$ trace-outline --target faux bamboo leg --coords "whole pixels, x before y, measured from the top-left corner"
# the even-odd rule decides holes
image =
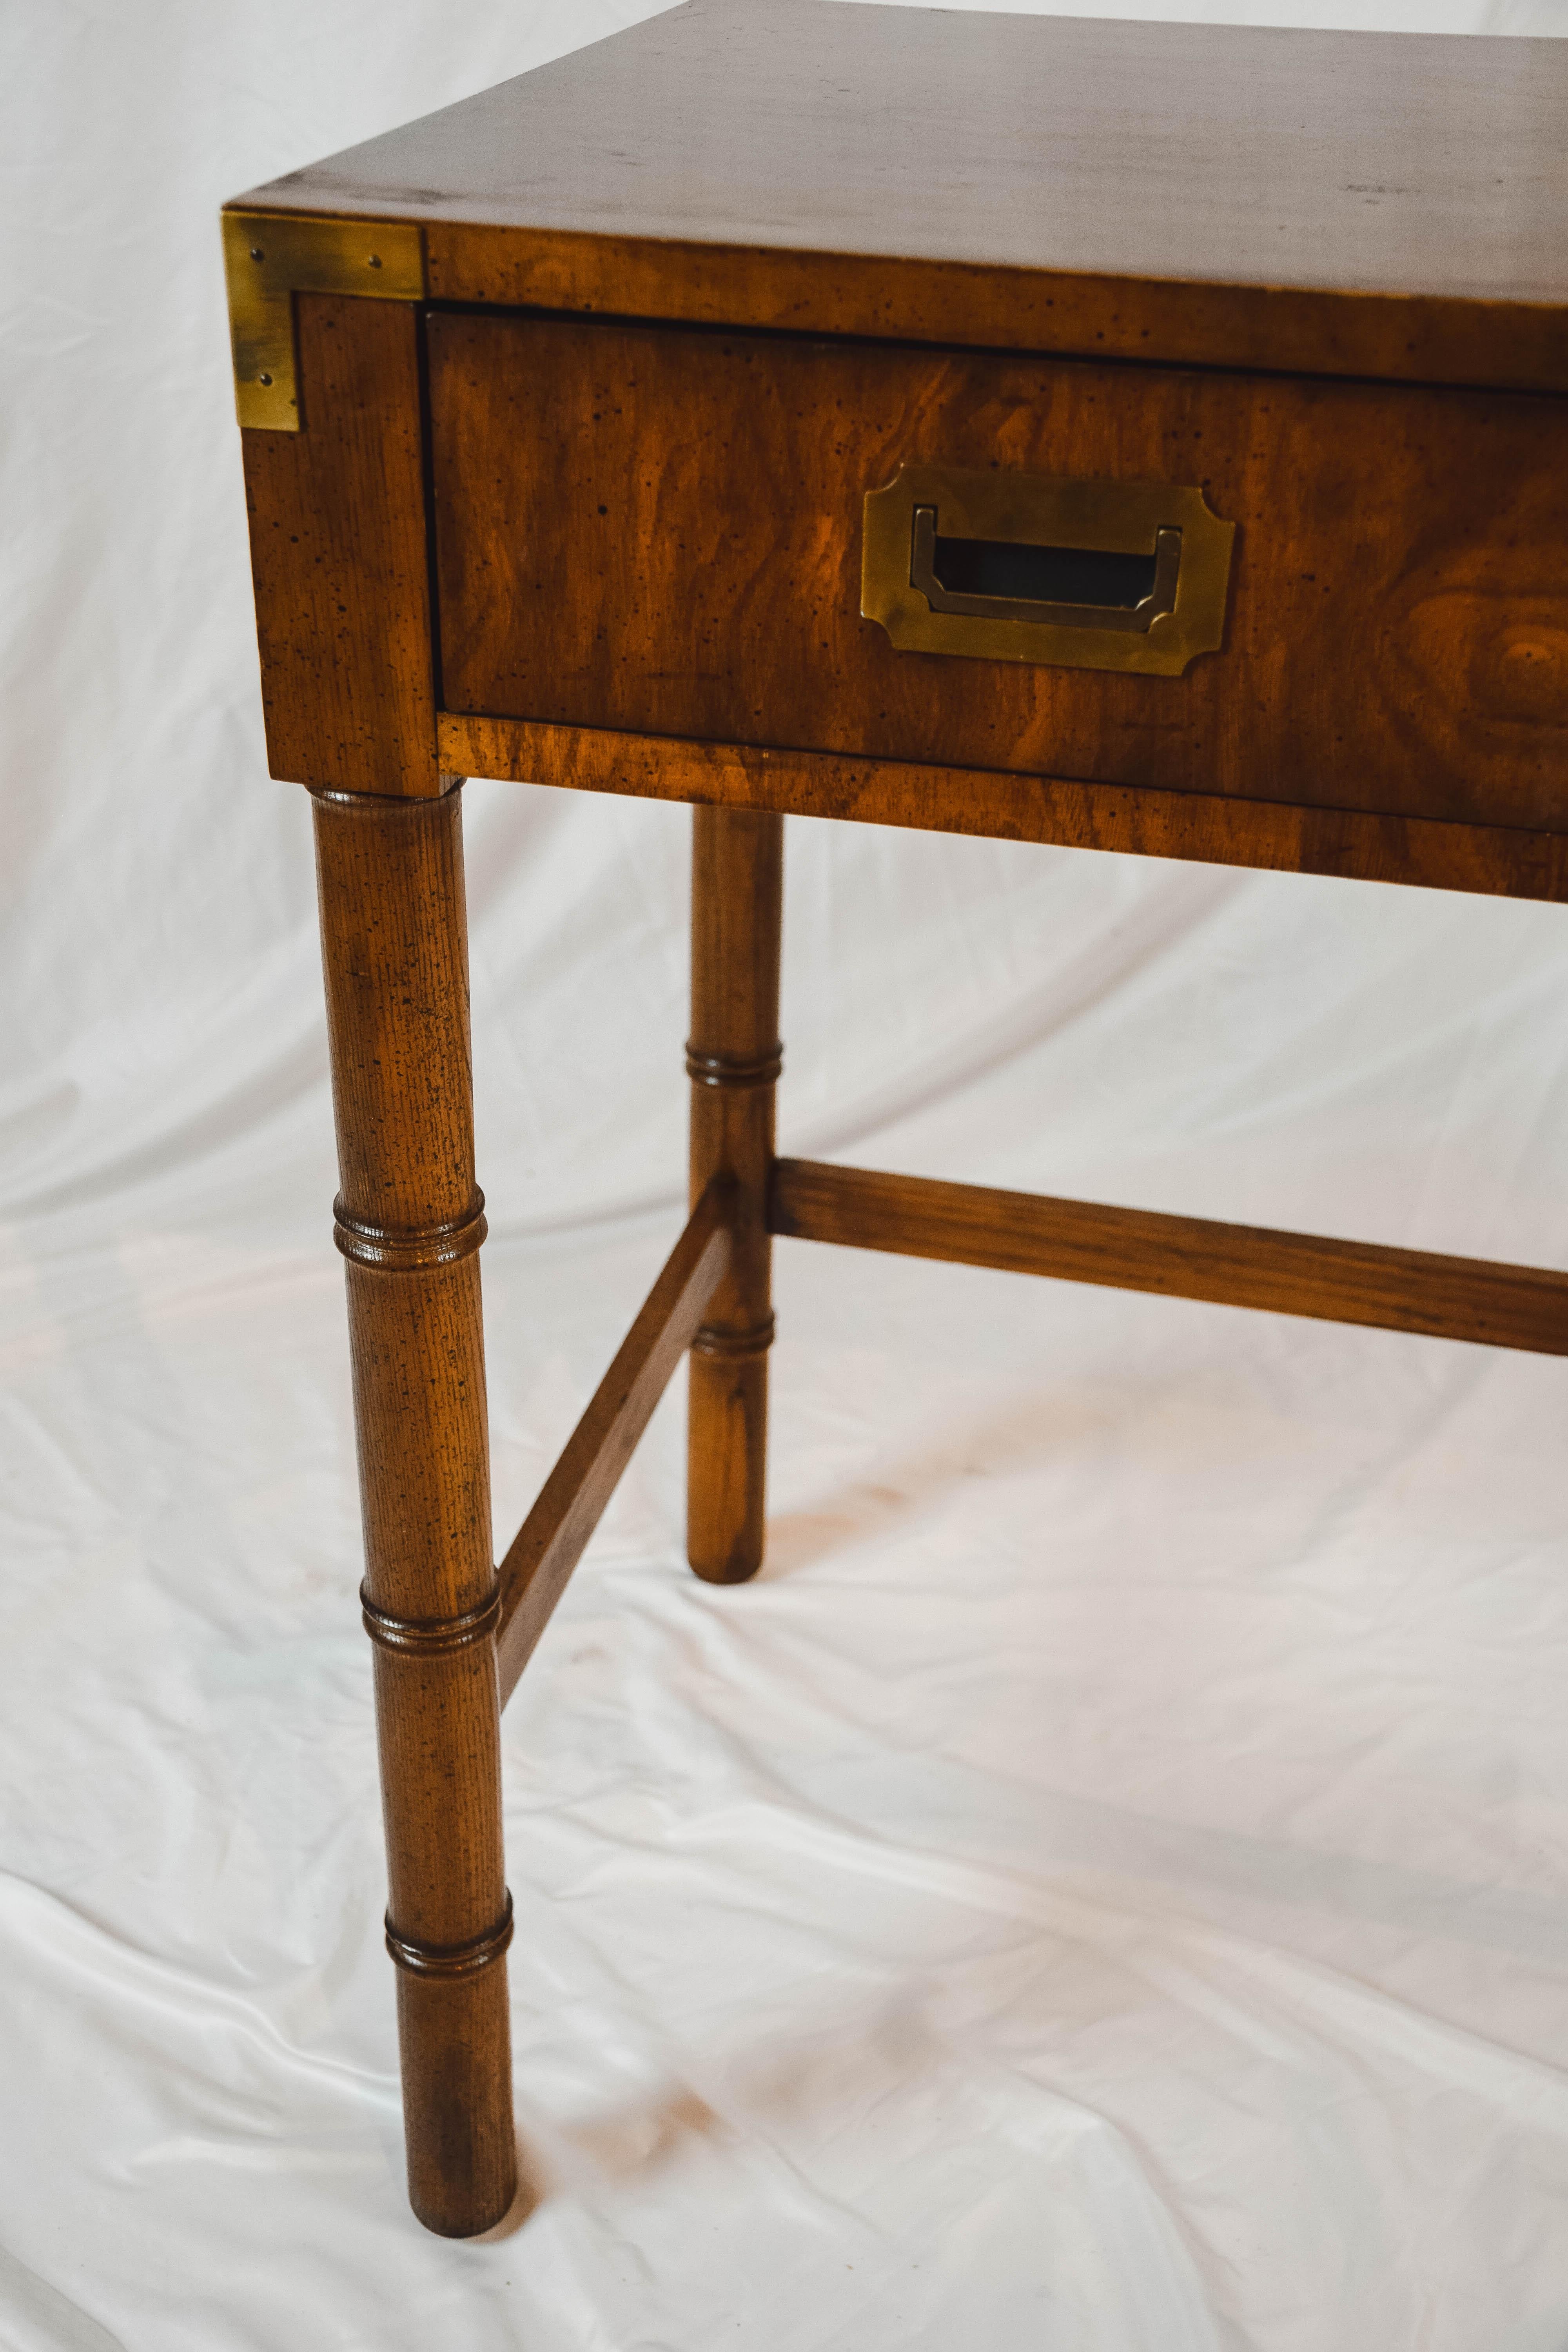
[[[335,1209],[337,1245],[345,1256],[366,1568],[362,1601],[373,1643],[389,1885],[387,1946],[395,1963],[410,2200],[420,2221],[447,2236],[480,2232],[506,2214],[516,2187],[505,1956],[512,1925],[502,1860],[496,1645],[499,1591],[492,1558],[479,1258],[485,1225],[474,1174],[459,790],[435,800],[315,794],[318,873],[342,1189]]]
[[[770,1299],[771,1243],[765,1222],[765,1190],[774,1136],[774,1091],[783,1056],[778,1034],[783,818],[773,814],[699,806],[694,812],[692,928],[692,1029],[687,1065],[692,1080],[690,1173],[693,1203],[713,1177],[728,1178],[736,1189],[733,1260],[695,1341],[690,1362],[687,1548],[692,1569],[710,1582],[741,1582],[757,1571],[763,1557],[768,1350],[774,1328]]]

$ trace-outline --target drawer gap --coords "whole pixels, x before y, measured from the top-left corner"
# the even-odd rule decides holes
[[[1152,594],[1155,584],[1156,557],[1152,551],[1147,555],[945,536],[938,531],[934,545],[934,573],[940,586],[949,593],[1131,610]]]

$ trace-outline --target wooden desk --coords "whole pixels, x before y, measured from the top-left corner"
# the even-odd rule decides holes
[[[771,1236],[783,1234],[1568,1353],[1568,1276],[776,1160],[773,1154],[782,825],[786,812],[1560,900],[1568,889],[1568,44],[1071,22],[788,0],[694,0],[629,32],[237,200],[225,216],[270,766],[314,793],[367,1560],[363,1601],[374,1650],[412,2201],[430,2228],[469,2234],[499,2220],[514,2193],[497,1723],[504,1703],[674,1365],[691,1349],[689,1557],[701,1576],[741,1581],[762,1561]],[[491,1558],[458,784],[471,772],[694,803],[691,1222],[499,1573]]]

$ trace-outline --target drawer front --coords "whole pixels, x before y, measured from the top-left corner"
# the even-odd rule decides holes
[[[432,313],[428,322],[442,704],[464,713],[1541,828],[1568,829],[1568,403],[1544,396],[1402,388],[479,314]],[[1201,489],[1214,515],[1234,525],[1223,642],[1171,676],[900,648],[861,610],[864,501],[903,468],[969,469]]]

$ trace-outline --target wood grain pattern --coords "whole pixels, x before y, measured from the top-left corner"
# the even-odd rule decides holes
[[[305,428],[297,435],[254,429],[242,434],[268,760],[272,775],[311,786],[387,795],[438,795],[416,320],[414,305],[343,297],[297,297],[299,373]]]
[[[423,221],[434,293],[450,299],[1237,366],[1568,389],[1568,183],[1560,168],[1568,58],[1562,42],[1110,22],[778,0],[699,0],[253,193],[245,204]]]
[[[1300,374],[1568,393],[1568,339],[1561,302],[1501,302],[1205,282],[1201,279],[1037,270],[961,262],[615,236],[564,230],[439,223],[427,231],[433,291],[454,302],[862,338],[892,335],[901,341]]]
[[[773,1234],[1267,1310],[1558,1355],[1568,1354],[1568,1274],[1540,1270],[785,1159],[775,1162],[770,1184],[769,1222]]]
[[[676,1367],[690,1346],[731,1259],[730,1203],[723,1186],[715,1184],[704,1193],[604,1378],[500,1565],[501,1608],[497,1653],[501,1706],[510,1696]]]
[[[1129,784],[1537,830],[1568,828],[1568,404],[1510,394],[1402,390],[462,314],[431,319],[429,350],[444,694],[451,711]],[[1203,487],[1213,510],[1239,524],[1226,647],[1170,679],[898,651],[858,611],[864,493],[912,460]]]
[[[456,772],[525,782],[1172,858],[1546,900],[1568,900],[1568,834],[1542,834],[1068,781],[620,733],[442,714],[437,727],[443,761]]]
[[[732,1248],[730,1265],[692,1344],[689,1390],[688,1559],[706,1581],[744,1581],[761,1566],[763,1555],[767,1408],[767,1355],[773,1335],[765,1190],[773,1153],[775,1084],[783,1055],[778,1034],[784,819],[773,814],[700,807],[693,814],[691,940],[691,1029],[687,1065],[691,1082],[689,1168],[694,1202],[716,1182],[725,1187]]]
[[[503,1867],[488,1441],[478,1250],[485,1228],[475,1184],[459,792],[437,800],[318,794],[315,803],[318,872],[342,1190],[336,1209],[338,1246],[345,1253],[365,1558],[364,1615],[373,1637],[389,1880],[388,1943],[396,1960],[410,2200],[421,2221],[445,2235],[471,2235],[502,2218],[516,2189],[504,1948],[511,1927]]]

